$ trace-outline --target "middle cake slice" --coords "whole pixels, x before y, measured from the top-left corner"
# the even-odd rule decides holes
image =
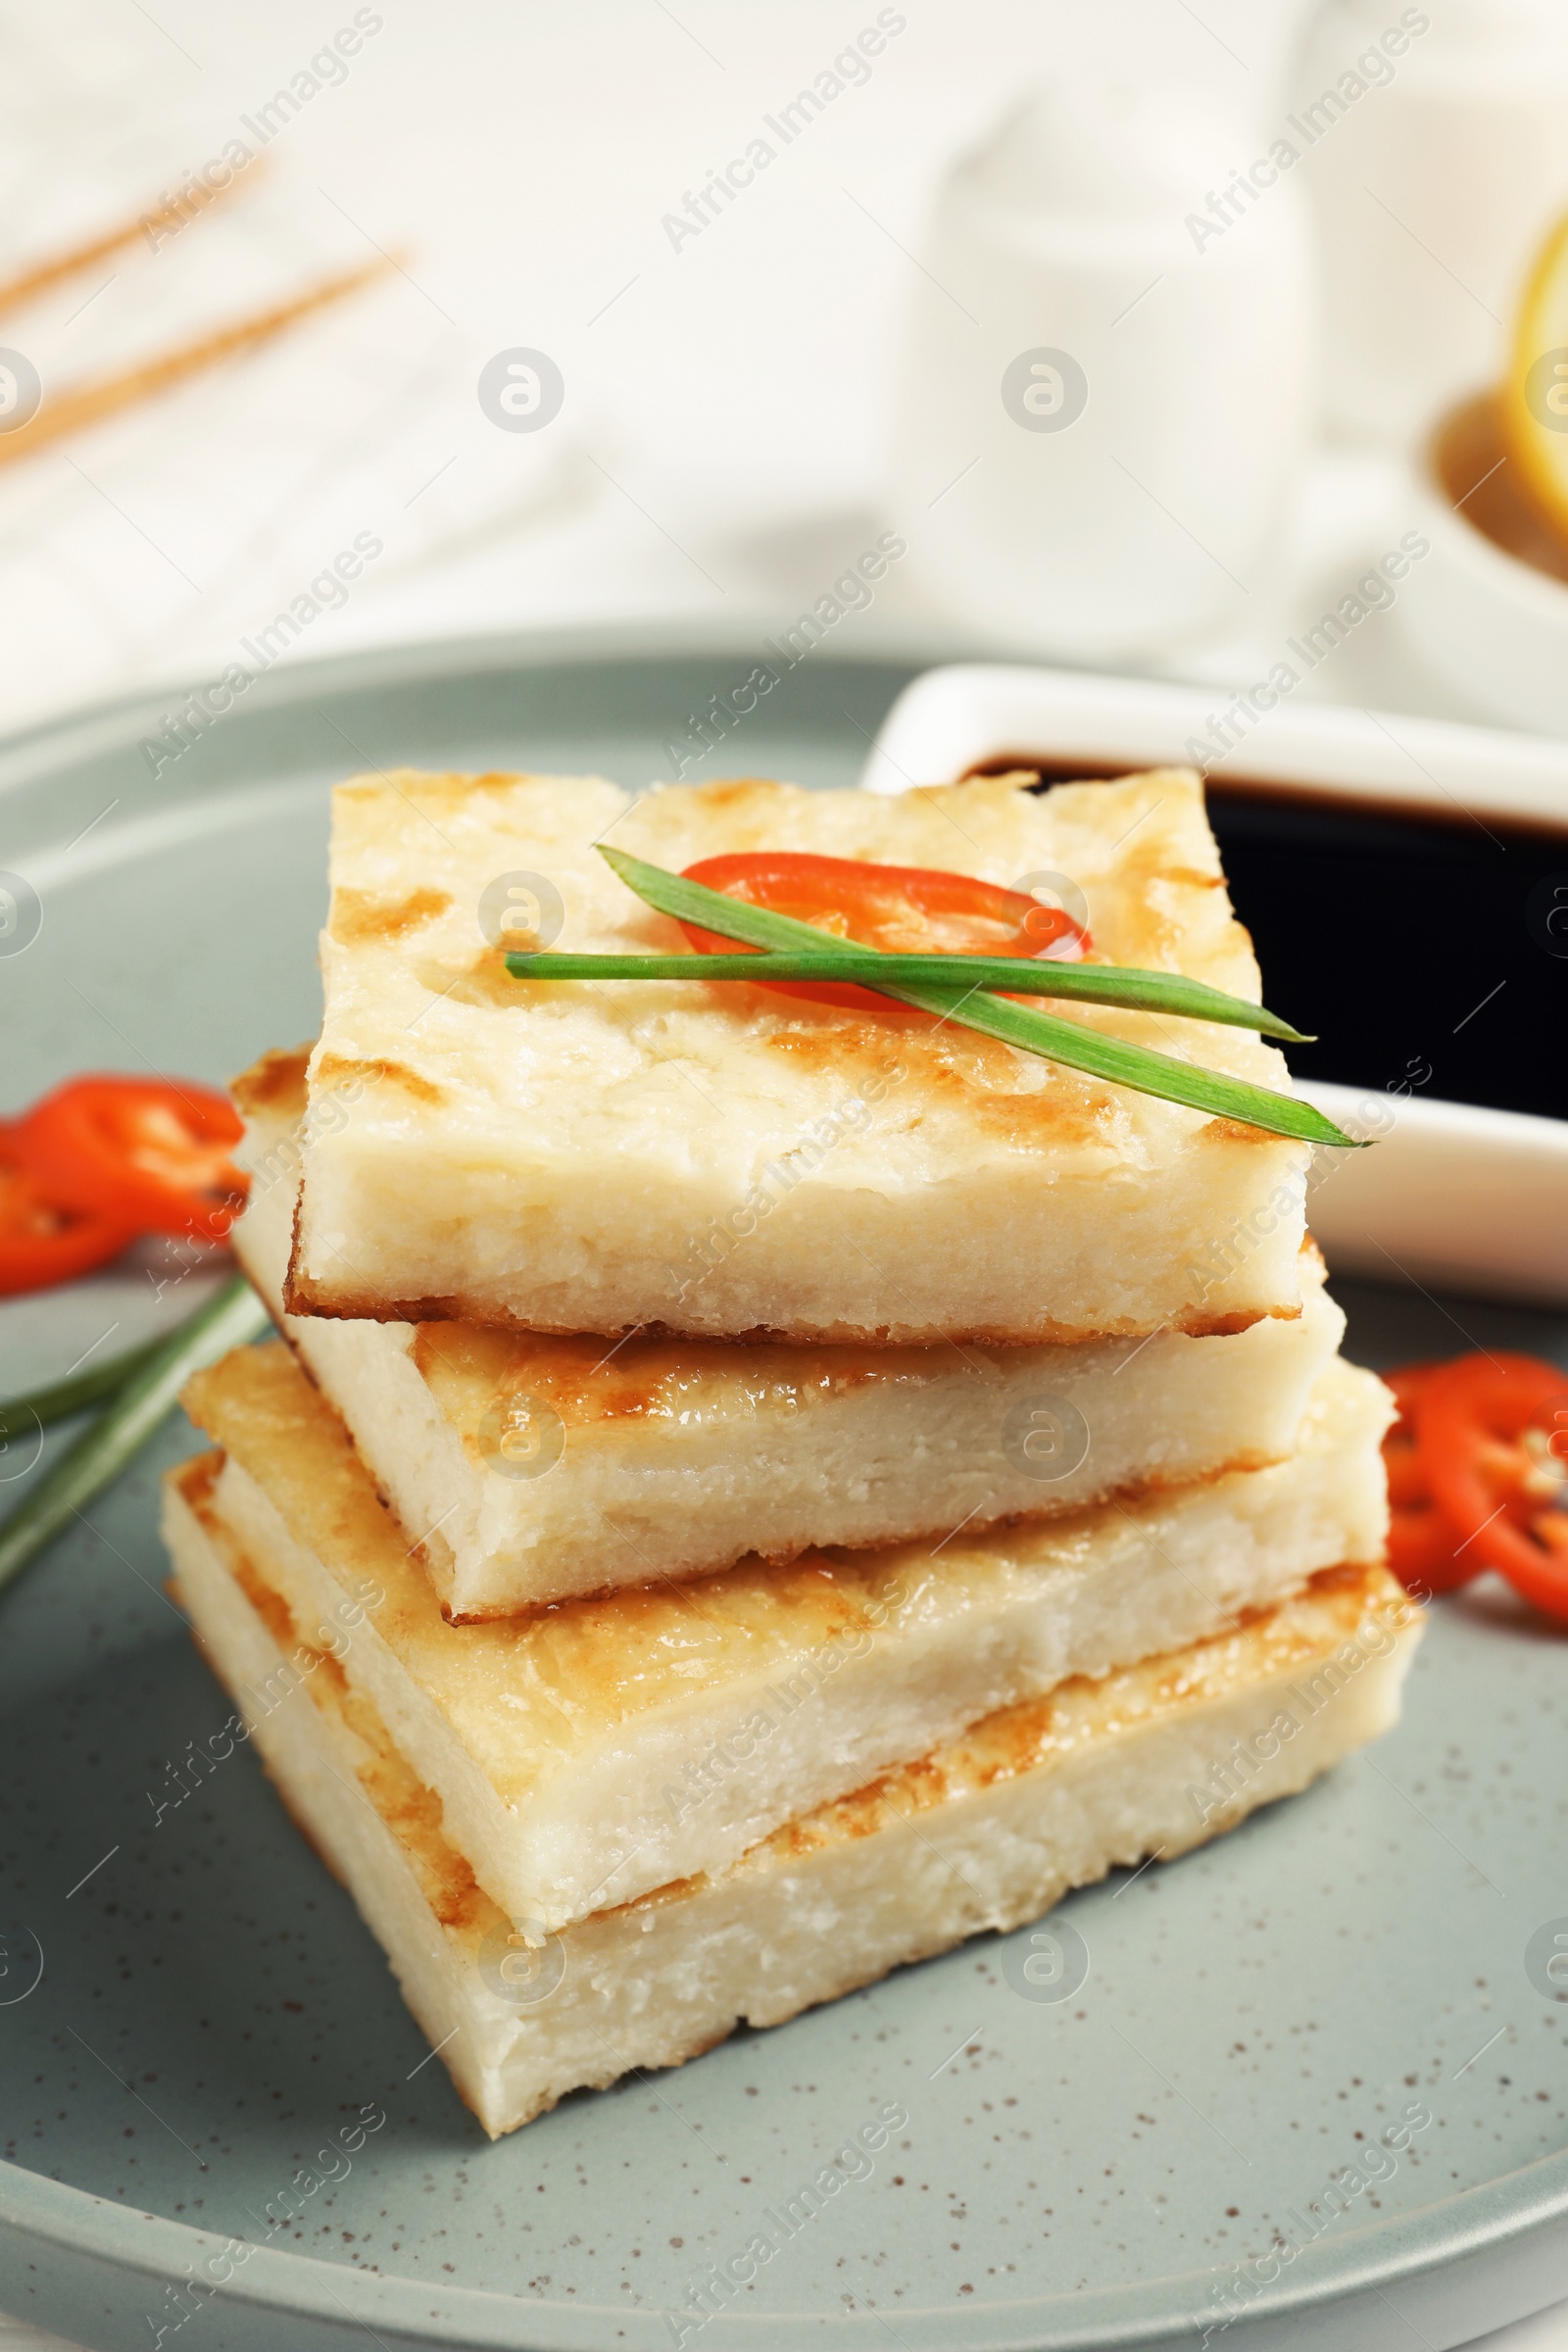
[[[779,1562],[815,1544],[875,1545],[1018,1517],[1045,1518],[1285,1458],[1310,1396],[1343,1337],[1344,1315],[1323,1291],[1323,1263],[1309,1243],[1300,1255],[1302,1312],[1221,1337],[1171,1332],[1060,1346],[812,1346],[637,1337],[623,1342],[496,1330],[446,1321],[423,1325],[285,1315],[282,1302],[296,1205],[306,1109],[306,1049],[270,1054],[233,1083],[252,1175],[250,1201],[233,1246],[264,1301],[350,1430],[366,1464],[418,1550],[450,1618],[461,1623],[657,1580],[710,1575],[749,1552]]]
[[[190,1385],[186,1408],[224,1451],[213,1507],[308,1629],[321,1628],[352,1685],[364,1690],[443,1808],[445,1834],[521,1931],[536,1936],[667,1884],[725,1868],[780,1824],[949,1740],[981,1717],[1055,1687],[1221,1634],[1327,1567],[1379,1559],[1388,1514],[1379,1447],[1391,1402],[1376,1378],[1335,1360],[1319,1376],[1292,1456],[1267,1468],[1231,1472],[1126,1504],[1115,1500],[1044,1522],[869,1551],[813,1551],[773,1569],[754,1559],[684,1586],[668,1581],[480,1626],[453,1627],[342,1425],[281,1345],[239,1351]]]

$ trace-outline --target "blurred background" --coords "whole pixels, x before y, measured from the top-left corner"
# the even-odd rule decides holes
[[[1241,685],[1289,661],[1307,695],[1568,729],[1564,573],[1549,512],[1555,378],[1536,385],[1548,486],[1525,518],[1490,507],[1522,467],[1493,465],[1493,408],[1471,416],[1446,493],[1427,459],[1439,415],[1506,377],[1530,267],[1568,200],[1568,15],[1555,0],[1112,0],[1093,11],[1058,0],[602,1],[583,9],[278,0],[263,11],[175,0],[6,0],[0,335],[0,728],[136,688],[189,683],[379,641],[482,628],[754,615],[764,629],[812,611],[844,634],[918,628],[980,647]],[[1285,649],[1327,612],[1341,619],[1316,662]],[[881,539],[886,566],[834,598],[833,583]]]
[[[575,8],[527,0],[0,0],[0,737],[148,691],[164,715],[141,747],[154,779],[268,671],[367,647],[481,631],[661,628],[875,652],[996,656],[1202,683],[1220,712],[1243,692],[1470,719],[1568,737],[1568,0],[589,0]],[[276,969],[308,971],[320,861],[303,885],[293,836],[262,880],[296,931],[262,944],[172,857],[114,870],[105,827],[103,899],[80,897],[116,1019],[29,963],[32,1084],[141,1055],[121,1021],[187,1068],[234,1068],[198,974],[238,939],[227,995],[279,1035]],[[1304,905],[1303,972],[1321,966],[1320,906],[1343,926],[1352,997],[1374,933],[1425,990],[1434,950],[1510,939],[1518,1059],[1562,1086],[1519,991],[1567,956],[1555,834],[1523,938],[1518,858],[1483,902],[1472,837],[1441,902],[1365,857],[1356,900],[1339,833],[1311,871],[1276,841],[1270,873]],[[1460,972],[1464,1019],[1436,1021],[1437,1093],[1538,1110],[1475,1016],[1494,1000]],[[1435,1076],[1424,1027],[1395,1045],[1350,1003],[1334,1076],[1403,1096]],[[56,1291],[9,1309],[20,1365],[66,1347]],[[1508,2352],[1567,2341],[1562,2312],[1517,2330]],[[681,761],[710,774],[733,760],[720,729]],[[1249,891],[1274,885],[1231,834],[1226,858]],[[0,953],[24,937],[0,874]],[[1269,955],[1304,1003],[1275,917]],[[34,2352],[42,2341],[0,2317],[0,2344]]]

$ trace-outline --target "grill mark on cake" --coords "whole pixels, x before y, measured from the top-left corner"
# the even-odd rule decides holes
[[[864,1130],[894,1137],[900,1129],[919,1126],[924,1104],[958,1105],[981,1135],[998,1138],[1021,1151],[1075,1145],[1111,1145],[1127,1115],[1116,1092],[1105,1084],[1056,1066],[1032,1061],[1025,1074],[1012,1048],[977,1033],[933,1025],[924,1016],[890,1005],[891,1018],[861,1019],[824,1006],[820,1023],[789,1022],[766,1033],[761,1042],[805,1069],[841,1078],[854,1096],[876,1084],[880,1098]],[[889,1060],[903,1067],[904,1075],[889,1082]]]
[[[952,1369],[935,1351],[912,1348],[806,1349],[774,1345],[636,1338],[616,1348],[601,1339],[548,1335],[515,1336],[463,1324],[418,1325],[410,1349],[411,1359],[450,1416],[464,1429],[474,1427],[492,1403],[515,1396],[533,1396],[550,1404],[568,1427],[587,1427],[619,1420],[695,1418],[710,1398],[722,1399],[733,1413],[737,1384],[745,1399],[760,1407],[840,1396],[874,1383],[935,1379]]]
[[[229,1095],[242,1114],[248,1118],[269,1112],[290,1115],[304,1109],[306,1072],[312,1045],[270,1051],[229,1082]]]
[[[1277,1147],[1282,1139],[1258,1128],[1222,1117],[1208,1119],[1200,1133],[1207,1140],[1217,1143]]]
[[[420,779],[450,799],[457,801],[480,795],[492,796],[507,793],[516,786],[525,786],[551,780],[534,771],[487,771],[477,774],[447,773]]]
[[[329,935],[342,946],[355,947],[395,942],[448,910],[454,903],[447,892],[419,887],[398,899],[387,900],[349,886],[341,886],[333,893],[328,923]]]
[[[193,1474],[186,1472],[177,1483],[184,1498],[222,1556],[229,1575],[279,1649],[285,1653],[283,1662],[302,1678],[323,1672],[326,1682],[346,1698],[350,1688],[337,1660],[302,1634],[298,1620],[288,1601],[261,1573],[214,1507],[215,1490],[225,1456],[218,1451],[199,1458]]]
[[[284,1656],[321,1713],[336,1715],[355,1741],[368,1751],[368,1760],[353,1768],[369,1802],[419,1866],[424,1896],[442,1926],[459,1932],[499,1922],[504,1916],[479,1886],[468,1864],[445,1839],[441,1800],[418,1777],[396,1746],[374,1703],[353,1689],[337,1660],[303,1637],[293,1608],[236,1542],[232,1532],[213,1506],[212,1496],[224,1456],[216,1452],[201,1457],[177,1479],[180,1492],[222,1559],[228,1574]],[[330,1856],[322,1851],[315,1832],[290,1806],[290,1813],[327,1866],[339,1875]]]
[[[322,1054],[316,1071],[317,1083],[326,1085],[340,1080],[357,1079],[364,1083],[386,1085],[402,1090],[423,1104],[440,1105],[446,1099],[443,1090],[405,1063],[387,1058],[364,1059],[344,1056],[329,1052]]]
[[[304,1674],[329,1661],[326,1653],[306,1642],[299,1634],[293,1613],[281,1595],[257,1573],[248,1558],[236,1551],[231,1553],[229,1565],[234,1581],[280,1648],[297,1656],[302,1650],[310,1662],[297,1670]],[[285,1663],[293,1664],[293,1658],[286,1658]]]
[[[1179,971],[1193,945],[1189,931],[1192,910],[1181,903],[1187,891],[1226,891],[1225,878],[1217,863],[1207,870],[1172,858],[1174,840],[1153,822],[1153,803],[1146,828],[1132,833],[1115,864],[1117,918],[1102,945],[1113,945],[1115,962],[1152,969]],[[1201,961],[1210,973],[1217,959],[1252,950],[1250,937],[1232,915],[1220,939],[1205,943]]]
[[[708,781],[693,789],[693,798],[705,810],[726,813],[751,808],[760,790],[765,794],[775,789],[774,780],[755,777],[736,777]]]
[[[529,953],[527,940],[519,938],[512,948],[484,947],[465,965],[428,957],[416,965],[414,977],[447,1004],[513,1010],[534,1010],[557,1000],[563,991],[593,984],[552,983],[547,992],[533,993],[509,972],[505,958],[509,953]]]
[[[210,1514],[209,1508],[216,1482],[222,1466],[222,1455],[214,1451],[193,1457],[178,1467],[174,1474],[174,1484],[188,1506],[206,1525]]]
[[[371,1804],[419,1866],[425,1897],[441,1926],[459,1934],[505,1924],[505,1916],[480,1886],[468,1863],[447,1840],[444,1832],[444,1808],[434,1791],[418,1778],[393,1741],[377,1709],[361,1694],[349,1688],[340,1698],[334,1689],[328,1701],[360,1743],[369,1751],[368,1761],[356,1764],[356,1775]]]
[[[874,862],[889,861],[888,848],[879,845],[886,809],[843,809],[844,825],[832,844],[822,842],[814,830],[813,794],[807,789],[768,778],[715,778],[702,785],[662,787],[660,815],[666,817],[673,811],[703,820],[717,814],[746,829],[718,844],[709,842],[704,854],[756,846],[777,849],[803,848]],[[950,795],[971,815],[1011,814],[1030,800],[1034,776],[1021,771],[1003,777],[980,779],[965,792],[956,786],[919,787],[900,797],[906,815],[915,809],[943,816]],[[930,862],[951,870],[972,870],[969,858],[960,859],[952,839],[945,837],[942,857],[920,857],[912,843],[893,862]],[[798,841],[791,821],[796,815],[812,818],[810,840]]]

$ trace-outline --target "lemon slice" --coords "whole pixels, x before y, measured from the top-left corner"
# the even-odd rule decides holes
[[[1566,216],[1547,237],[1533,270],[1518,316],[1503,401],[1506,439],[1532,496],[1558,532],[1568,538],[1568,220]]]

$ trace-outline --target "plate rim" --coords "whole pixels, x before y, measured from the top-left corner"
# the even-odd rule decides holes
[[[526,2300],[504,2290],[442,2284],[259,2246],[221,2299],[253,2323],[285,2312],[349,2338],[378,2317],[415,2344],[494,2346],[494,2352],[603,2352],[602,2322],[613,2321],[623,2342],[669,2343],[663,2308]],[[1425,2284],[1440,2291],[1458,2264],[1505,2260],[1509,2248],[1568,2222],[1568,2149],[1399,2215],[1369,2223],[1305,2251],[1286,2287],[1237,2325],[1249,2345],[1328,2314],[1341,2321],[1387,2286]],[[407,686],[513,668],[581,667],[751,652],[771,616],[737,616],[417,636],[303,658],[259,676],[241,717],[330,702],[391,680]],[[1173,2344],[1200,2333],[1202,2298],[1222,2265],[1142,2282],[898,2313],[902,2325],[931,2347],[1004,2345],[1079,2352]],[[55,2287],[64,2296],[68,2265],[103,2265],[121,2287],[165,2283],[227,2242],[227,2236],[120,2202],[0,2159],[0,2272],[13,2295],[11,2253],[57,2255]],[[186,686],[122,693],[36,722],[0,739],[0,799],[79,759],[127,743]],[[886,2321],[871,2311],[718,2316],[704,2328],[708,2352],[880,2340]],[[980,666],[948,636],[867,616],[854,639],[812,648],[833,665]],[[1530,2310],[1568,2290],[1568,2233],[1563,2234],[1559,2278]],[[1083,682],[1111,692],[1122,680],[1090,671]],[[1171,2296],[1191,2282],[1191,2303],[1176,2316]]]
[[[401,637],[287,660],[254,676],[243,705],[231,714],[242,723],[264,711],[306,704],[387,682],[423,683],[463,674],[524,667],[571,666],[758,651],[760,636],[782,625],[776,612],[758,610],[701,619],[632,620]],[[216,654],[211,663],[183,669],[152,687],[122,690],[38,718],[0,736],[0,798],[69,760],[110,747],[132,731],[130,721],[158,719],[171,704],[198,690],[220,666]],[[867,613],[852,639],[825,638],[811,648],[811,660],[851,665],[884,662],[933,669],[958,664],[966,649],[951,634]]]
[[[336,2326],[332,2309],[358,2330],[379,2318],[416,2344],[485,2347],[485,2352],[603,2352],[598,2324],[612,2320],[621,2344],[669,2344],[668,2307],[557,2301],[336,2265],[314,2256],[258,2246],[245,2264],[245,2280],[218,2290],[222,2299],[266,2315],[282,2311]],[[1313,2317],[1345,2318],[1357,2301],[1411,2282],[1437,2290],[1459,2264],[1506,2256],[1511,2247],[1568,2219],[1568,2149],[1402,2215],[1393,2215],[1306,2250],[1287,2289],[1233,2323],[1250,2352],[1260,2327],[1286,2331]],[[1201,2334],[1204,2295],[1221,2265],[1139,2282],[961,2305],[896,2307],[901,2326],[936,2352],[1006,2345],[1033,2352],[1111,2352],[1111,2348],[1170,2346]],[[231,2235],[195,2228],[0,2160],[0,2231],[108,2266],[122,2282],[172,2280],[230,2242]],[[757,2352],[760,2330],[767,2329],[767,2352],[804,2352],[807,2346],[858,2341],[886,2316],[869,2307],[860,2312],[723,2313],[703,2327],[708,2352]],[[1172,2318],[1172,2289],[1193,2288],[1179,2318]],[[1560,2249],[1564,2283],[1568,2283],[1567,2234]]]

